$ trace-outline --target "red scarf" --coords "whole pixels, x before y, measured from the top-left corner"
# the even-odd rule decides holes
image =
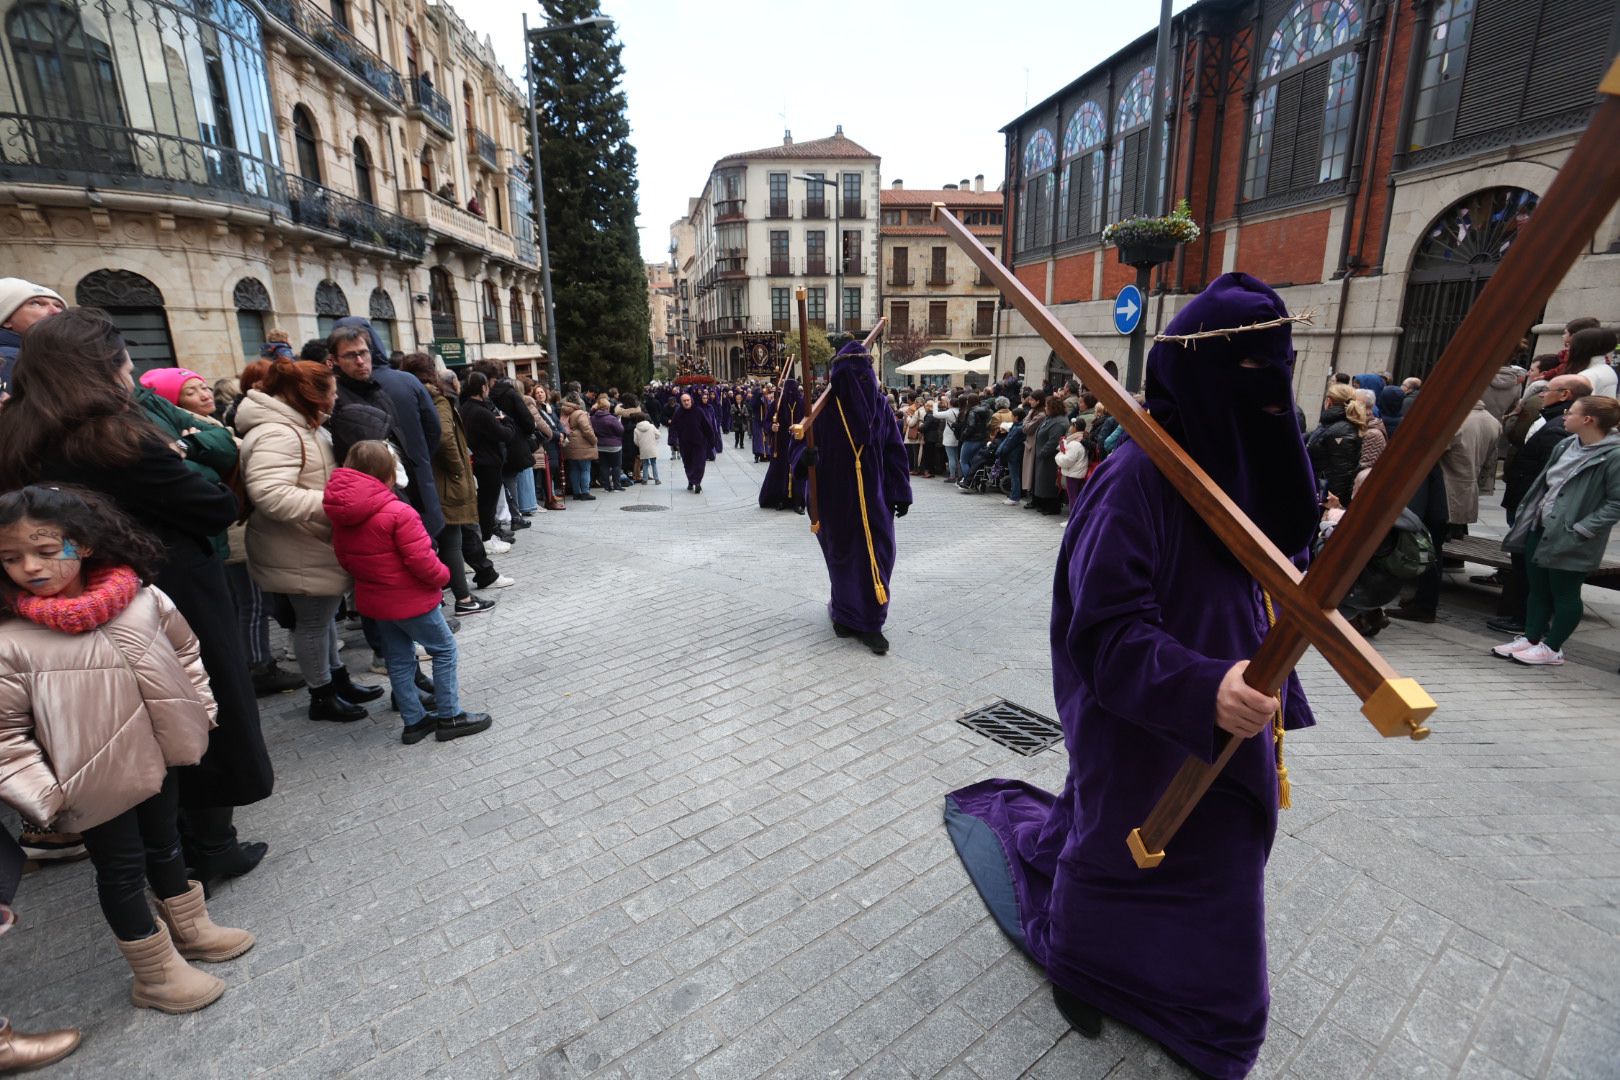
[[[128,607],[142,587],[140,579],[128,566],[113,566],[91,571],[85,589],[80,595],[70,598],[59,596],[42,597],[20,592],[12,601],[12,606],[20,616],[40,625],[62,633],[79,634],[98,628],[115,618]]]

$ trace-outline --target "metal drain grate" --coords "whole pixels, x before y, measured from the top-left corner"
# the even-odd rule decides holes
[[[1055,720],[1003,699],[965,714],[959,723],[1024,756],[1033,756],[1062,739],[1062,726]]]
[[[645,504],[633,504],[620,507],[621,510],[627,512],[647,512],[666,511],[671,508],[665,505]]]

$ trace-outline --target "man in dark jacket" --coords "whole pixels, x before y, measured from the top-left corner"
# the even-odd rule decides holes
[[[30,327],[41,319],[65,310],[66,305],[61,296],[52,289],[18,278],[0,278],[0,401],[8,395],[12,368],[21,345],[21,335]]]
[[[432,469],[432,461],[438,450],[441,434],[438,412],[431,397],[417,378],[389,366],[388,354],[368,320],[351,315],[337,321],[327,345],[335,358],[337,332],[351,329],[363,331],[370,355],[367,364],[367,375],[355,381],[368,381],[381,390],[381,395],[374,395],[362,387],[366,404],[381,407],[373,397],[379,396],[386,400],[392,417],[410,481],[407,490],[408,501],[417,509],[430,536],[437,536],[445,524]],[[339,377],[341,397],[343,379]]]

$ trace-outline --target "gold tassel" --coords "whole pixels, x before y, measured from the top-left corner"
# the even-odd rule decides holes
[[[1279,802],[1279,809],[1292,809],[1291,784],[1284,758],[1285,724],[1283,710],[1283,690],[1279,690],[1277,697],[1277,709],[1274,715],[1272,727],[1274,739],[1275,762],[1278,780]],[[1269,627],[1274,627],[1276,622],[1272,599],[1267,591],[1262,590]]]
[[[881,580],[874,582],[877,602],[881,605],[888,603],[888,593]]]

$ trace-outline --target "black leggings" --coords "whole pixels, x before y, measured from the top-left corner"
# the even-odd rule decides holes
[[[161,900],[183,895],[189,887],[177,826],[178,792],[175,769],[170,768],[158,793],[105,823],[83,830],[84,843],[95,869],[98,897],[105,917],[118,940],[133,941],[148,937],[157,930],[146,897],[147,884]]]
[[[747,434],[746,425],[736,425],[734,428],[734,449],[743,449]]]
[[[482,539],[487,541],[497,532],[497,508],[503,493],[503,481],[500,465],[482,466],[475,464],[473,469],[477,492],[477,505]]]

